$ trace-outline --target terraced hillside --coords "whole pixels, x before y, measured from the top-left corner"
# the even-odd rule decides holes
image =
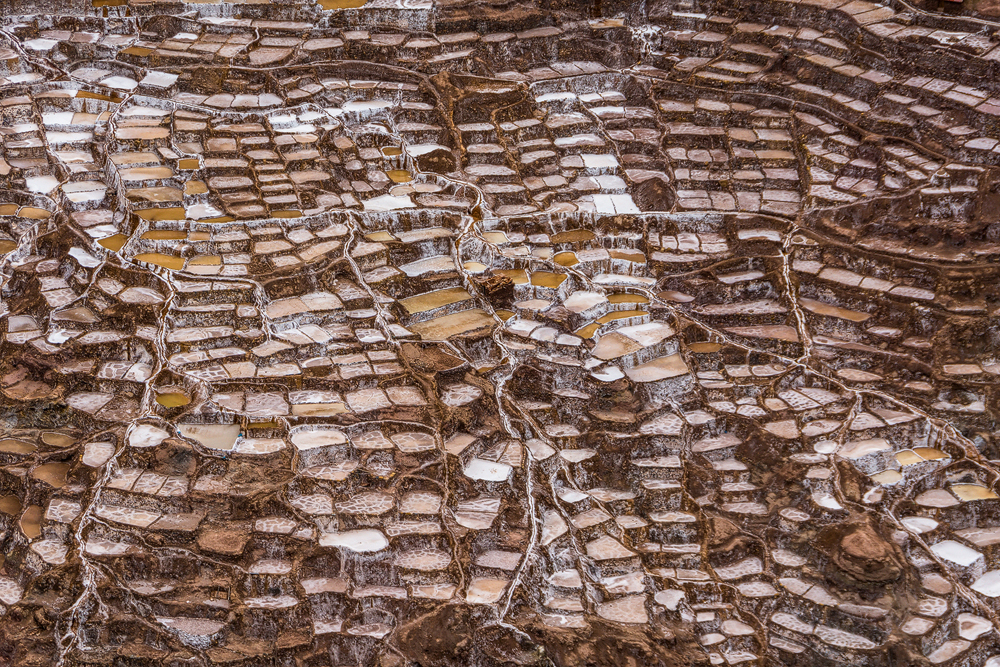
[[[4,1],[0,33],[0,666],[466,667],[903,666],[1000,667],[1000,23],[970,10],[947,13],[897,0],[597,0],[267,0],[176,2],[149,0]]]

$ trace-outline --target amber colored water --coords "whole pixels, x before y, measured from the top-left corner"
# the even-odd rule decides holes
[[[67,482],[67,474],[70,468],[69,464],[60,462],[54,462],[41,465],[33,469],[30,475],[33,478],[44,482],[55,488],[62,488]]]
[[[181,270],[184,266],[184,259],[177,256],[166,255],[161,253],[142,253],[135,256],[136,260],[141,261],[172,270]]]
[[[871,479],[878,484],[892,484],[902,479],[902,474],[895,470],[888,470],[871,475]]]
[[[18,217],[29,219],[46,219],[51,216],[51,212],[47,210],[39,208],[25,206],[21,208],[18,213]]]
[[[528,283],[528,278],[526,272],[521,269],[515,269],[511,270],[500,270],[495,273],[506,276],[511,278],[515,284],[524,284]]]
[[[124,99],[114,95],[104,95],[81,90],[76,93],[76,98],[87,99],[96,99],[115,103],[119,103]],[[108,0],[116,3],[119,0]],[[124,2],[120,2],[120,4],[124,4]]]
[[[913,451],[923,459],[929,461],[937,460],[947,458],[947,454],[939,449],[931,447],[916,447]]]
[[[649,303],[649,299],[647,297],[640,295],[628,293],[616,293],[608,296],[608,301],[613,304],[628,303],[636,303],[645,304]]]
[[[581,229],[569,230],[555,234],[549,239],[554,243],[566,243],[583,242],[592,240],[597,237],[592,231]]]
[[[645,262],[645,255],[641,252],[637,251],[617,250],[610,250],[609,254],[611,258],[624,260],[632,262],[641,263]]]
[[[102,246],[114,252],[119,252],[129,238],[121,234],[117,234],[100,240],[97,242]]]
[[[152,240],[181,240],[187,238],[187,232],[176,230],[150,230],[141,235],[141,239]]]
[[[52,446],[61,448],[68,447],[76,443],[77,439],[64,433],[49,431],[51,432],[46,432],[41,435],[41,441],[45,444]]]
[[[42,517],[42,510],[41,506],[35,505],[31,505],[24,511],[19,522],[19,526],[22,532],[29,540],[37,538],[41,535],[40,524]]]
[[[950,490],[962,500],[967,501],[997,499],[997,494],[985,487],[974,484],[954,484]]]
[[[199,179],[186,182],[184,191],[185,195],[194,195],[207,193],[208,189],[205,183]]]
[[[33,452],[36,448],[34,444],[13,439],[8,439],[0,441],[0,453],[15,454],[27,454]]]
[[[438,290],[402,299],[398,302],[411,314],[424,312],[448,305],[466,300],[472,297],[463,288],[457,287]]]
[[[531,274],[530,280],[532,285],[551,288],[557,288],[565,281],[568,276],[564,274],[538,271]]]
[[[367,3],[367,0],[319,0],[319,3],[322,9],[326,10],[345,9],[354,9],[362,7]]]
[[[17,496],[11,495],[0,497],[0,512],[13,515],[19,513],[22,506],[20,501]]]
[[[189,404],[191,400],[187,395],[179,393],[169,392],[171,393],[162,393],[157,395],[156,402],[162,406],[169,408],[180,407]]]
[[[164,220],[183,220],[185,216],[185,209],[182,207],[166,207],[162,208],[142,209],[134,211],[141,219],[153,221]]]
[[[647,311],[639,310],[625,310],[621,311],[615,311],[607,314],[601,317],[597,320],[601,324],[616,320],[643,316],[648,314]]]
[[[560,252],[553,257],[554,262],[559,265],[568,267],[579,263],[575,253],[566,251],[568,252]]]

